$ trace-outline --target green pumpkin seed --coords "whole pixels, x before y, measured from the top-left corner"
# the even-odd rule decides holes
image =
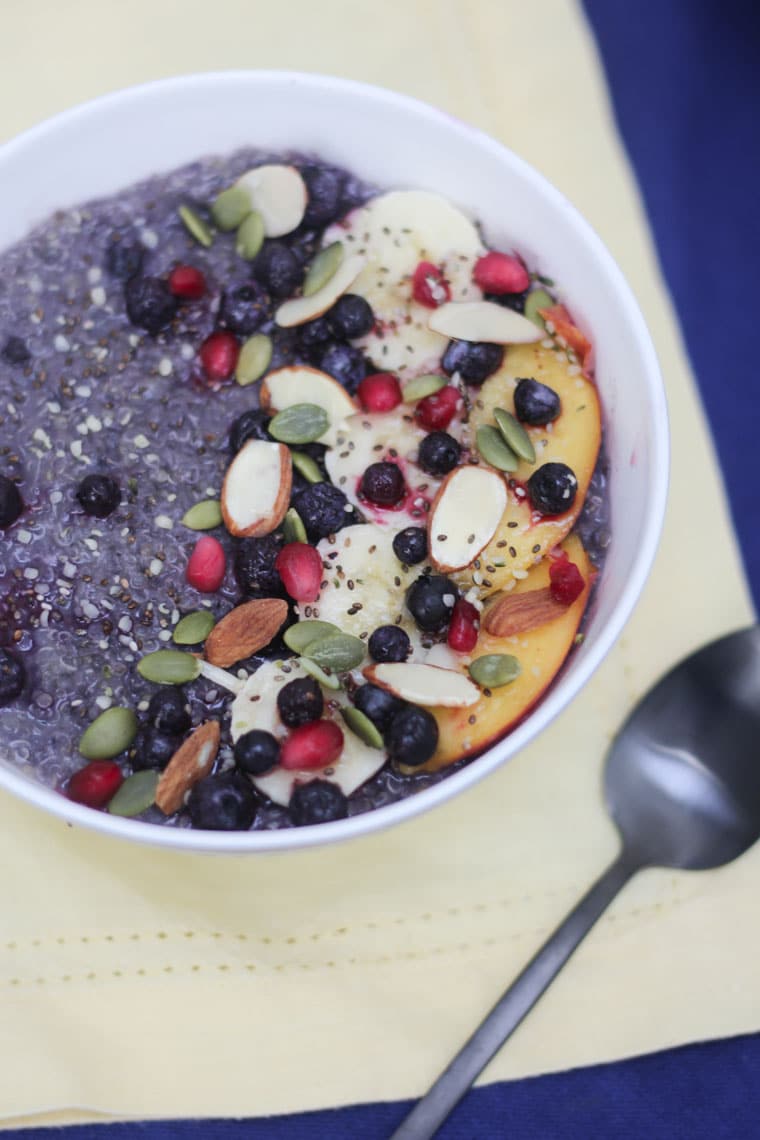
[[[542,328],[546,327],[544,319],[540,315],[538,311],[540,309],[550,308],[555,304],[554,300],[546,290],[542,289],[538,289],[529,293],[526,299],[524,309],[524,315],[526,318]]]
[[[181,523],[192,530],[202,531],[212,529],[222,524],[222,515],[220,501],[209,499],[194,504],[184,515]]]
[[[195,645],[205,641],[215,624],[214,616],[207,610],[200,610],[185,615],[178,623],[173,632],[173,641],[180,645]]]
[[[157,770],[143,770],[130,775],[123,783],[108,804],[108,811],[112,814],[127,817],[138,815],[153,805],[160,774]]]
[[[307,658],[303,657],[299,657],[298,662],[305,672],[314,678],[318,683],[327,688],[333,690],[340,690],[341,686],[339,678],[335,675],[326,673],[319,665]]]
[[[536,457],[534,446],[525,429],[511,413],[501,408],[497,408],[494,412],[494,417],[503,438],[516,455],[530,463],[535,463]]]
[[[283,520],[282,527],[284,536],[286,543],[295,542],[299,542],[304,543],[308,541],[305,527],[297,511],[293,508],[289,508]]]
[[[246,386],[261,378],[266,372],[271,362],[273,350],[271,338],[265,334],[255,334],[246,340],[241,347],[235,372],[235,377],[238,384],[242,386]]]
[[[340,707],[341,715],[348,726],[364,743],[371,747],[378,749],[384,748],[383,738],[374,723],[359,709],[351,705]]]
[[[515,471],[519,464],[518,457],[511,448],[507,445],[498,429],[490,425],[483,425],[477,429],[476,436],[477,449],[484,460],[493,467],[499,470],[509,472]]]
[[[341,632],[338,627],[328,622],[316,620],[303,620],[289,627],[283,634],[283,639],[286,645],[294,652],[300,655],[304,654],[309,645],[317,641]]]
[[[402,389],[404,403],[413,403],[435,393],[448,384],[448,378],[437,374],[424,374],[409,381]]]
[[[126,750],[134,740],[138,727],[137,717],[131,709],[116,706],[108,709],[99,715],[86,729],[79,742],[79,750],[84,757],[89,760],[112,759]]]
[[[316,461],[310,456],[300,452],[295,451],[291,453],[292,464],[301,475],[310,483],[315,484],[324,481],[324,477]]]
[[[323,668],[339,673],[347,671],[357,667],[365,657],[366,647],[363,641],[353,636],[339,632],[311,642],[303,649],[303,655],[314,661]]]
[[[303,296],[308,297],[318,292],[335,274],[343,261],[345,252],[342,243],[336,241],[319,252],[311,263],[307,271],[302,290]]]
[[[219,229],[226,232],[237,228],[251,211],[251,201],[249,193],[242,187],[234,185],[219,193],[211,208],[211,213],[214,221]]]
[[[237,255],[246,260],[253,260],[259,252],[263,244],[264,238],[264,223],[261,214],[253,209],[245,218],[237,229],[235,247]]]
[[[198,243],[207,248],[211,246],[213,242],[213,234],[211,229],[195,210],[186,205],[181,205],[178,210],[179,216],[190,234]]]
[[[514,681],[521,674],[521,666],[519,660],[512,655],[504,654],[489,654],[476,658],[468,667],[469,674],[476,683],[484,688],[491,689],[503,686]]]
[[[275,439],[283,443],[297,445],[317,441],[329,428],[329,418],[325,409],[315,404],[302,403],[292,405],[275,415],[268,425],[269,434]]]
[[[196,679],[200,675],[201,662],[191,654],[175,650],[160,650],[144,656],[138,663],[137,668],[140,675],[146,680],[160,684],[184,684]]]

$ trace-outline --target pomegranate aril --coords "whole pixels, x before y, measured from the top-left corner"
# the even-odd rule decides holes
[[[570,606],[582,593],[585,587],[585,583],[578,566],[565,556],[551,562],[549,568],[551,594],[554,600],[565,606]]]
[[[478,637],[480,614],[476,607],[463,599],[458,599],[454,606],[448,632],[447,639],[448,646],[457,652],[469,652],[475,647]]]
[[[424,398],[417,403],[414,414],[419,425],[429,431],[444,430],[448,427],[455,415],[462,396],[458,389],[452,386],[447,386]]]
[[[304,542],[293,542],[285,545],[278,554],[275,560],[275,568],[279,574],[285,588],[290,597],[299,602],[315,602],[319,595],[323,571],[322,560],[316,548]]]
[[[111,760],[95,760],[73,774],[68,783],[66,794],[73,801],[92,808],[101,809],[107,805],[123,782],[124,777],[118,764]]]
[[[292,730],[283,742],[280,751],[280,765],[288,770],[325,768],[336,761],[341,754],[344,744],[344,737],[341,729],[335,722],[321,719]]]
[[[221,544],[216,538],[207,535],[199,538],[193,550],[187,565],[186,576],[188,583],[201,592],[212,593],[219,589],[223,581],[226,570],[226,558],[224,550]]]
[[[237,364],[240,349],[237,339],[230,331],[218,330],[209,335],[199,348],[199,357],[206,379],[213,383],[223,382],[231,377]]]
[[[524,292],[530,285],[530,277],[523,263],[515,256],[491,250],[477,261],[474,268],[473,277],[476,284],[485,292],[498,295]]]
[[[204,296],[207,290],[206,280],[204,274],[194,266],[180,265],[174,268],[170,274],[168,281],[169,291],[176,297],[189,300],[197,300]]]
[[[402,391],[397,378],[391,373],[373,373],[364,378],[360,383],[357,389],[357,395],[365,411],[370,413],[390,411],[399,405],[402,401]]]
[[[427,261],[422,261],[417,266],[414,273],[412,283],[412,291],[414,300],[426,307],[434,309],[451,299],[451,293],[449,285],[439,267]]]

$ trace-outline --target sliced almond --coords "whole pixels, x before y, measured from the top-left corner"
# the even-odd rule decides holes
[[[449,572],[469,566],[496,533],[507,505],[507,487],[501,475],[494,470],[472,466],[463,466],[454,469],[443,482],[432,505],[428,520],[429,557],[438,570]]]
[[[429,664],[413,663],[388,663],[369,666],[362,671],[368,680],[402,699],[419,705],[443,707],[464,707],[474,704],[480,697],[480,689],[460,672]]]
[[[508,594],[500,598],[487,608],[483,617],[483,625],[488,633],[496,637],[510,637],[541,626],[558,618],[567,612],[567,607],[556,601],[552,596],[550,586],[514,594]]]
[[[428,323],[430,329],[450,338],[474,342],[484,342],[502,344],[531,343],[545,336],[545,332],[521,314],[489,301],[448,302],[440,306],[431,314]]]
[[[293,405],[307,403],[322,407],[328,415],[329,423],[328,429],[320,437],[319,442],[333,447],[336,438],[338,425],[347,417],[359,411],[359,406],[337,380],[322,371],[303,365],[296,365],[282,368],[270,373],[263,381],[260,392],[260,402],[263,407],[279,412]]]
[[[212,630],[205,642],[205,657],[210,664],[224,668],[234,665],[269,644],[287,618],[288,607],[284,599],[264,598],[250,601],[236,607],[223,617]]]
[[[156,804],[165,815],[170,815],[179,810],[183,804],[185,796],[194,784],[206,776],[211,770],[218,751],[220,739],[220,724],[216,721],[207,721],[202,724],[188,737],[174,754],[162,774],[157,785],[155,800]]]
[[[344,260],[330,279],[318,290],[309,296],[304,296],[284,302],[277,310],[275,314],[276,323],[281,327],[293,327],[315,319],[325,313],[350,287],[365,267],[367,259],[357,254],[349,257]]]
[[[308,199],[307,191],[303,178],[294,166],[279,164],[268,164],[251,169],[240,177],[234,186],[245,189],[250,198],[251,206],[261,215],[264,225],[264,232],[267,237],[276,237],[291,233],[301,222],[304,216]]]
[[[235,457],[226,472],[221,494],[221,507],[224,523],[230,533],[239,537],[255,537],[269,534],[280,524],[288,508],[292,484],[292,467],[289,448],[283,444],[259,440],[249,440]]]

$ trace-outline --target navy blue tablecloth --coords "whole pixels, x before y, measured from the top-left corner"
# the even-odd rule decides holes
[[[760,312],[760,65],[760,5],[750,0],[584,0],[598,42],[620,130],[638,178],[715,439],[755,603],[760,602],[760,487],[755,466],[760,415],[760,355],[756,331]],[[760,1035],[690,1046],[624,1062],[511,1083],[500,1083],[472,1091],[440,1133],[441,1140],[509,1137],[513,1140],[608,1140],[757,1140],[760,1134]],[[381,1140],[400,1123],[410,1105],[398,1102],[248,1121],[209,1121],[74,1127],[62,1130],[66,1140]],[[60,1130],[35,1129],[7,1134],[20,1140],[48,1140]]]

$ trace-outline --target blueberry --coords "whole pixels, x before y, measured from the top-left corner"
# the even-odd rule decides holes
[[[332,221],[337,217],[341,209],[342,178],[334,171],[316,166],[307,166],[300,170],[308,192],[308,201],[303,221],[310,225],[323,226]]]
[[[21,495],[15,482],[6,476],[0,474],[0,528],[10,527],[22,514],[24,507]]]
[[[289,247],[282,242],[274,240],[266,242],[252,264],[253,277],[274,297],[286,297],[295,292],[302,283],[304,272],[300,259]]]
[[[26,680],[26,672],[21,660],[0,647],[0,706],[7,705],[18,697],[23,690]]]
[[[294,505],[305,526],[309,540],[313,542],[338,532],[343,527],[357,522],[356,513],[341,490],[329,482],[322,482],[308,486],[294,497]]]
[[[295,826],[303,826],[324,823],[347,817],[348,807],[347,798],[338,786],[326,780],[317,779],[307,783],[298,785],[292,794],[289,805],[289,813]]]
[[[530,425],[543,425],[557,419],[561,412],[561,399],[555,390],[531,378],[524,378],[518,380],[514,393],[514,402],[516,415],[519,420]]]
[[[164,769],[180,745],[176,734],[166,732],[150,726],[142,726],[138,731],[133,746],[132,765],[135,770],[152,769]]]
[[[437,722],[432,714],[424,708],[411,705],[403,709],[393,718],[385,736],[385,743],[391,760],[398,764],[408,767],[416,767],[423,764],[432,757],[437,747],[439,734]]]
[[[411,643],[408,635],[401,627],[393,625],[384,625],[375,629],[368,639],[368,651],[373,660],[378,663],[399,662],[405,661],[411,650]]]
[[[127,314],[131,323],[155,335],[171,323],[178,309],[178,299],[172,295],[165,281],[155,277],[145,276],[143,277],[131,277],[126,283],[124,289]]]
[[[23,339],[14,335],[8,337],[0,355],[5,362],[12,365],[22,365],[26,363],[31,359],[31,355]]]
[[[320,369],[339,381],[350,394],[354,394],[359,384],[367,374],[368,370],[367,361],[359,349],[352,346],[340,343],[334,343],[327,346],[319,355],[318,364]]]
[[[408,589],[406,595],[406,604],[418,627],[425,632],[438,632],[444,629],[449,623],[458,592],[456,584],[452,580],[439,575],[421,575]]]
[[[231,452],[235,454],[240,450],[244,443],[251,439],[258,440],[270,441],[271,437],[268,432],[267,426],[271,418],[269,414],[263,410],[258,408],[247,410],[236,419],[231,426],[229,434],[229,447]]]
[[[449,376],[457,372],[467,384],[480,385],[501,366],[504,352],[503,346],[487,343],[452,340],[448,346],[442,360],[443,371]]]
[[[404,707],[403,702],[392,694],[371,683],[367,683],[356,689],[353,695],[354,705],[369,718],[381,733],[385,732],[394,716]]]
[[[424,437],[418,449],[418,464],[428,473],[435,476],[445,475],[459,464],[461,449],[457,440],[445,431],[433,431]]]
[[[172,686],[168,686],[160,689],[154,693],[150,700],[147,712],[147,718],[150,724],[158,731],[172,736],[179,736],[188,731],[191,725],[191,720],[189,707],[183,694],[180,689]]]
[[[427,556],[428,550],[427,533],[425,528],[421,527],[409,526],[400,531],[394,536],[392,544],[394,552],[401,563],[408,566],[422,562]]]
[[[322,715],[324,708],[324,701],[322,691],[317,681],[311,677],[294,679],[286,684],[277,692],[277,705],[281,720],[290,728],[298,727],[319,719]]]
[[[140,273],[142,268],[146,252],[145,248],[140,242],[117,233],[113,235],[106,251],[105,266],[108,273],[112,276],[126,281]]]
[[[230,831],[235,830],[248,830],[255,820],[257,809],[257,800],[249,779],[234,769],[207,777],[196,783],[190,794],[187,806],[192,826],[197,829]]]
[[[406,485],[401,470],[396,464],[386,461],[381,461],[370,465],[365,471],[360,482],[360,494],[371,502],[381,506],[389,507],[398,504],[404,497],[406,493]]]
[[[268,772],[277,765],[279,756],[279,745],[275,737],[267,731],[253,729],[245,733],[236,740],[234,747],[234,755],[236,764],[240,770],[250,775],[262,775]]]
[[[298,330],[298,339],[301,350],[308,356],[317,351],[333,339],[325,317],[319,317],[300,326]]]
[[[357,294],[347,293],[338,299],[326,315],[328,326],[336,338],[350,340],[358,338],[370,332],[375,323],[375,317],[371,307],[364,297]]]
[[[269,314],[269,299],[263,289],[255,282],[249,282],[229,287],[224,291],[220,305],[219,318],[221,324],[233,332],[247,337],[257,330],[267,318]]]
[[[485,293],[485,299],[520,313],[524,313],[525,304],[529,289],[519,293],[491,294]]]
[[[242,539],[237,548],[234,559],[234,573],[241,590],[247,594],[266,597],[283,595],[283,586],[278,572],[275,567],[275,561],[284,542],[282,536],[271,534],[263,537]]]
[[[531,503],[534,509],[543,515],[561,514],[571,509],[575,500],[578,483],[577,478],[571,468],[564,463],[550,462],[539,467],[530,477],[526,483]]]
[[[85,513],[91,517],[104,518],[111,514],[119,505],[122,497],[119,485],[115,479],[110,476],[98,474],[91,474],[84,477],[79,484],[76,493],[76,497]]]

